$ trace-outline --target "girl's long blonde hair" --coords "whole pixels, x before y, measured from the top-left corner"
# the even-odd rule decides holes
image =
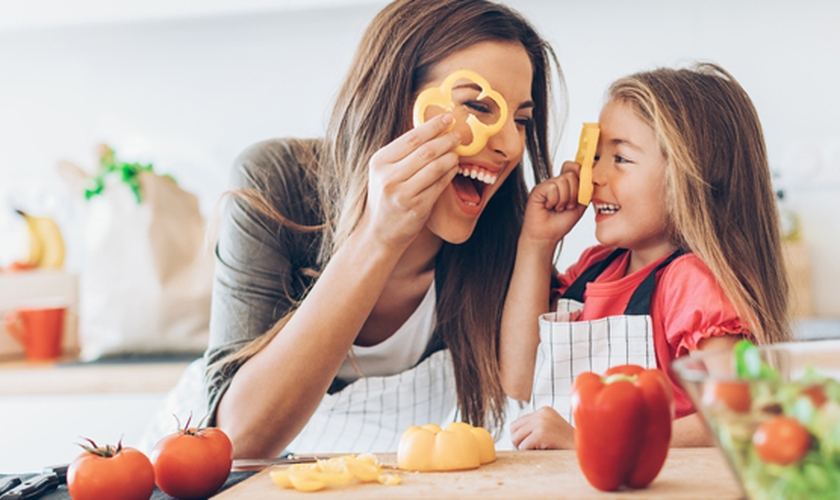
[[[316,152],[299,145],[303,164],[310,165],[317,177],[319,208],[325,224],[314,228],[321,232],[318,268],[299,271],[315,277],[358,224],[366,204],[369,160],[375,152],[411,128],[411,110],[417,93],[429,80],[432,67],[450,55],[482,41],[498,41],[522,44],[529,56],[533,69],[531,95],[534,105],[532,122],[526,130],[526,145],[534,179],[539,182],[552,176],[548,131],[553,65],[563,104],[565,100],[563,77],[552,49],[523,17],[505,6],[484,0],[398,0],[383,8],[366,30],[335,104],[322,149]],[[498,343],[502,308],[512,270],[528,192],[521,164],[489,201],[468,241],[460,245],[444,244],[436,259],[436,332],[452,355],[461,417],[474,425],[502,425],[506,399],[498,377]],[[294,314],[294,309],[284,314],[267,333],[221,363],[230,368],[239,365],[267,345]],[[289,226],[296,226],[257,193],[239,193],[264,212]]]
[[[789,287],[781,249],[781,238],[777,209],[760,121],[749,96],[734,78],[718,65],[703,62],[688,69],[659,69],[635,74],[615,82],[608,91],[608,99],[621,99],[633,104],[639,116],[653,128],[667,160],[667,205],[675,244],[696,254],[710,269],[728,297],[760,343],[771,343],[790,339],[789,314]]]

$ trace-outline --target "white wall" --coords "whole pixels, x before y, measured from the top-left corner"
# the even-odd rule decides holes
[[[52,18],[39,24],[37,10],[0,26],[0,265],[9,261],[19,249],[19,222],[6,210],[7,200],[26,209],[55,213],[69,234],[71,269],[79,259],[75,212],[53,171],[56,160],[67,159],[91,169],[94,144],[106,140],[126,159],[153,162],[158,170],[174,174],[183,186],[200,195],[204,210],[209,212],[225,186],[227,170],[235,155],[247,145],[263,138],[288,135],[311,136],[321,133],[331,102],[366,23],[383,2],[349,0],[332,7],[301,8],[301,1],[253,0],[239,13],[219,14],[218,1],[204,12],[197,0],[191,8],[150,15],[75,18],[63,23]],[[764,124],[772,168],[778,172],[791,207],[799,213],[810,253],[818,316],[840,317],[840,297],[831,286],[840,279],[840,233],[833,210],[840,209],[840,49],[840,2],[760,0],[725,1],[659,0],[636,1],[510,0],[509,4],[525,13],[554,45],[566,75],[570,98],[568,127],[558,150],[558,161],[573,155],[581,121],[596,120],[605,88],[613,79],[634,71],[701,60],[715,60],[732,72],[751,94]],[[560,266],[570,264],[582,248],[594,242],[589,216],[568,238]]]

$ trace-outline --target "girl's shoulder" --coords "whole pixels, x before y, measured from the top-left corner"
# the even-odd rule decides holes
[[[702,280],[710,280],[717,283],[710,269],[698,256],[693,253],[689,252],[678,257],[663,269],[660,279],[665,280],[681,281],[694,278]]]
[[[658,280],[657,288],[662,299],[672,307],[687,307],[693,304],[699,307],[714,309],[715,308],[732,309],[731,303],[709,267],[697,256],[691,252],[677,258],[662,270]]]

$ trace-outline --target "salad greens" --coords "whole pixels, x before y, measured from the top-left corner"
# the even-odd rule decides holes
[[[728,412],[724,407],[704,408],[710,413],[708,420],[728,458],[738,472],[746,492],[751,499],[840,499],[840,383],[809,367],[797,380],[788,381],[775,369],[762,359],[758,347],[745,340],[736,345],[734,352],[735,371],[739,379],[749,381],[752,399],[749,413]],[[787,433],[774,431],[774,420],[790,420],[785,417],[795,420],[794,425],[803,427],[808,432],[799,434],[807,437],[798,444],[790,441],[796,439]],[[792,455],[793,459],[779,460],[779,456],[791,457],[790,450],[797,447],[805,452]]]

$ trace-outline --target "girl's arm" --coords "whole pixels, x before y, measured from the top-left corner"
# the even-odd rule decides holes
[[[276,457],[302,429],[318,406],[352,344],[364,325],[398,262],[423,227],[433,204],[457,172],[457,156],[450,151],[460,142],[457,134],[446,132],[449,124],[440,116],[407,133],[378,152],[371,160],[367,206],[359,225],[331,259],[301,305],[282,330],[260,351],[239,367],[217,405],[216,422],[233,440],[235,457]]]
[[[537,347],[539,343],[539,315],[548,311],[554,253],[559,242],[579,220],[586,207],[577,203],[580,164],[572,162],[565,162],[561,174],[534,187],[527,202],[522,232],[519,239],[514,269],[504,306],[501,327],[500,350],[500,375],[503,388],[508,396],[520,400],[530,400]]]

